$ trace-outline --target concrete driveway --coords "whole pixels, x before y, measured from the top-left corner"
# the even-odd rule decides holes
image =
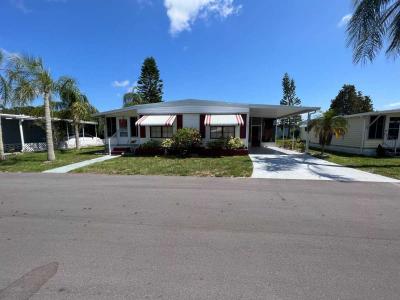
[[[310,180],[330,180],[341,181],[388,182],[400,182],[399,180],[346,167],[313,157],[309,155],[275,147],[261,148],[250,149],[250,157],[253,163],[253,178],[287,179]]]
[[[213,178],[123,176],[107,176],[84,174],[0,174],[0,299],[56,300],[61,299],[99,300],[106,299],[230,299],[319,299],[400,299],[400,185],[389,183],[348,183],[329,181],[314,181]]]

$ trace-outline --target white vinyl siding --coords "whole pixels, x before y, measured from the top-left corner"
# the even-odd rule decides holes
[[[343,137],[337,138],[334,136],[332,139],[331,146],[340,146],[360,148],[362,145],[363,128],[364,124],[364,118],[348,118],[348,131]],[[310,142],[314,144],[319,144],[319,139],[315,135],[315,131],[311,129],[310,138]]]

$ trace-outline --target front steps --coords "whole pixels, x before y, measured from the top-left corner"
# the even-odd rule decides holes
[[[126,153],[131,153],[131,148],[129,147],[122,147],[116,146],[118,147],[113,147],[112,152],[111,150],[111,155],[122,155]]]

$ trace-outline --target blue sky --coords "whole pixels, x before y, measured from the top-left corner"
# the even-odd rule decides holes
[[[123,94],[134,85],[139,75],[141,65],[145,57],[154,55],[159,66],[164,85],[164,100],[191,98],[257,103],[278,104],[282,96],[281,79],[286,71],[296,80],[297,92],[304,105],[327,107],[344,83],[354,84],[365,94],[371,96],[377,109],[389,109],[400,107],[399,62],[387,59],[383,52],[372,65],[356,65],[352,64],[351,50],[346,48],[344,19],[352,10],[352,0],[323,1],[319,0],[298,1],[294,0],[130,0],[1,0],[0,5],[0,48],[12,53],[26,53],[42,57],[54,76],[68,75],[77,79],[82,89],[100,111],[121,107]]]

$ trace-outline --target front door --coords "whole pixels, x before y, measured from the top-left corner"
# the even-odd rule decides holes
[[[259,147],[260,145],[260,126],[252,126],[251,135],[251,143],[252,147]]]
[[[128,144],[129,142],[128,123],[128,118],[124,117],[120,117],[117,119],[118,139],[118,144],[122,145],[124,144]]]

